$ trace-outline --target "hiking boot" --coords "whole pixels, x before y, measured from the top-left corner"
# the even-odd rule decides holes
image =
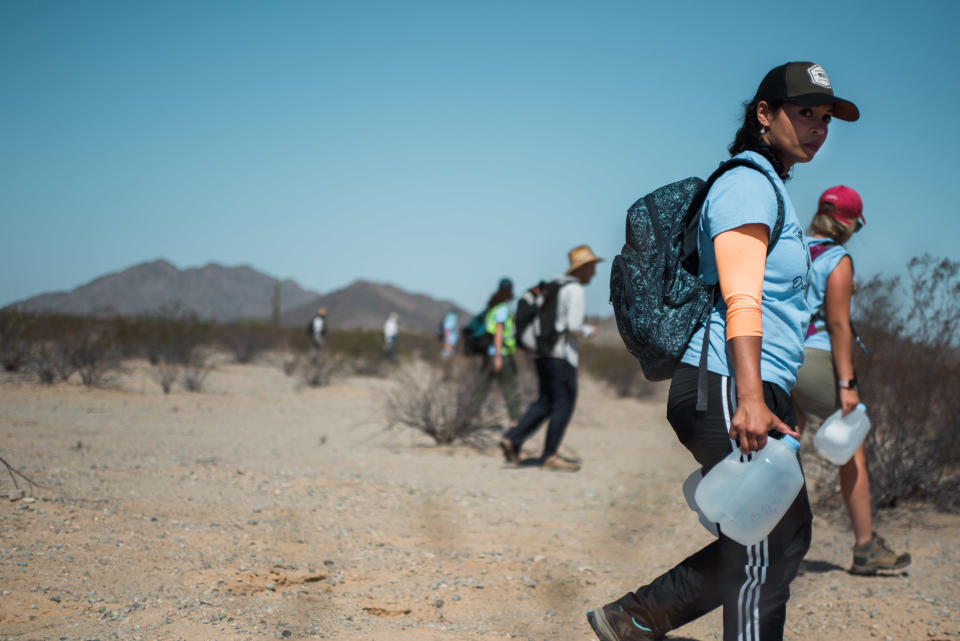
[[[580,468],[580,464],[568,460],[555,454],[545,458],[542,464],[542,468],[553,471],[577,472]]]
[[[615,602],[596,610],[588,610],[587,615],[588,621],[597,637],[601,641],[658,641],[665,638],[657,634],[651,629],[637,622],[635,618],[625,612],[622,606]]]
[[[850,574],[861,575],[872,575],[881,570],[899,570],[911,564],[911,557],[909,553],[898,554],[891,549],[882,537],[873,532],[871,540],[867,543],[862,545],[855,545],[853,549],[853,564],[850,570]]]
[[[511,440],[507,438],[502,438],[499,443],[500,448],[504,456],[506,462],[510,464],[520,464],[520,458],[518,449],[515,443]]]

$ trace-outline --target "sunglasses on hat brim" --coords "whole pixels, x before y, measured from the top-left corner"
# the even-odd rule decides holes
[[[851,220],[832,212],[827,215],[829,215],[836,220],[846,225],[854,225],[854,232],[857,232],[865,226],[865,222],[862,216],[858,217],[852,221]]]

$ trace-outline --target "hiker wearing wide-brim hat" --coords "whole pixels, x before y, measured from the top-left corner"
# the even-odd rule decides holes
[[[568,252],[569,267],[565,275],[557,279],[555,328],[557,332],[556,342],[546,351],[538,353],[535,363],[539,384],[538,398],[526,411],[514,427],[507,432],[499,444],[508,463],[518,463],[523,443],[534,433],[545,420],[549,419],[544,448],[540,461],[543,468],[556,471],[578,471],[581,463],[560,456],[558,451],[574,408],[577,394],[578,339],[591,336],[597,329],[586,323],[586,298],[584,286],[590,282],[595,274],[595,267],[602,259],[596,256],[588,245],[579,245]]]
[[[794,166],[811,161],[825,143],[832,118],[853,122],[859,118],[859,109],[849,100],[838,97],[824,68],[812,62],[789,62],[770,69],[745,107],[742,123],[728,151],[740,164],[721,173],[708,189],[694,230],[700,279],[720,293],[704,321],[687,340],[679,364],[673,372],[666,415],[679,441],[689,450],[705,473],[731,453],[731,439],[744,455],[764,448],[768,438],[797,438],[796,417],[789,395],[804,357],[804,336],[809,314],[804,294],[810,284],[810,261],[800,221],[784,184]],[[719,530],[714,541],[647,584],[586,615],[601,641],[661,639],[670,631],[723,606],[723,641],[747,638],[782,641],[789,590],[811,541],[812,515],[805,487],[801,490],[774,529],[757,544],[746,547]]]
[[[603,259],[596,256],[588,245],[581,245],[570,250],[568,254],[569,266],[566,272],[567,275],[571,275],[581,267],[603,261]]]
[[[855,289],[853,260],[844,244],[866,224],[861,196],[851,187],[838,185],[825,190],[821,195],[806,238],[812,265],[811,283],[806,295],[807,304],[813,314],[804,345],[804,361],[791,394],[798,416],[798,431],[802,432],[808,422],[816,426],[839,408],[845,415],[854,410],[860,401],[853,363],[854,341],[859,342],[850,319],[850,303]],[[862,443],[850,460],[839,467],[839,483],[854,533],[853,562],[850,571],[854,574],[874,574],[879,570],[900,570],[911,563],[909,553],[896,553],[873,530],[869,475],[865,448]]]

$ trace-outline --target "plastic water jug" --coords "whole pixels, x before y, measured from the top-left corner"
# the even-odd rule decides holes
[[[697,488],[703,477],[701,468],[694,469],[684,482],[682,486],[682,492],[689,509],[697,514],[700,524],[714,536],[719,536],[717,524],[706,517],[700,509],[695,500],[695,493]]]
[[[835,465],[843,465],[850,460],[863,441],[870,427],[870,422],[866,412],[866,407],[861,403],[846,416],[842,416],[842,410],[837,410],[826,419],[814,436],[814,446],[822,455]]]
[[[702,479],[695,491],[695,501],[708,520],[716,522],[723,534],[744,545],[751,545],[763,540],[778,523],[794,500],[803,484],[803,476],[797,457],[799,442],[788,434],[781,439],[768,438],[765,447],[747,457],[737,449],[713,467]]]

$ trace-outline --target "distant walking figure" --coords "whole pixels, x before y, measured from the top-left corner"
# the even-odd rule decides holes
[[[453,374],[453,369],[456,353],[456,349],[459,338],[458,325],[459,317],[456,311],[451,308],[445,315],[441,323],[442,354],[441,352],[443,379],[450,379]]]
[[[315,359],[319,353],[325,346],[325,341],[327,330],[326,320],[327,312],[326,308],[320,307],[317,310],[311,322],[311,338],[312,342],[311,351],[311,359]]]
[[[518,463],[523,443],[534,433],[545,420],[549,420],[541,464],[546,469],[561,471],[577,471],[581,467],[579,463],[565,459],[558,455],[558,450],[574,409],[577,393],[578,337],[590,337],[597,328],[586,324],[586,300],[584,286],[591,281],[595,273],[596,263],[601,261],[586,244],[571,250],[568,255],[569,267],[565,275],[559,278],[560,284],[557,303],[556,326],[559,337],[548,356],[535,358],[535,365],[538,378],[538,398],[529,407],[513,428],[508,431],[499,444],[508,463]]]
[[[854,190],[842,185],[827,189],[821,196],[806,239],[812,261],[812,276],[806,299],[813,317],[807,331],[804,362],[791,395],[798,415],[798,431],[802,432],[809,419],[817,425],[840,407],[846,415],[860,403],[853,365],[853,345],[855,337],[850,319],[850,305],[854,287],[852,259],[844,245],[865,223],[860,195]],[[855,541],[851,574],[874,574],[879,570],[894,570],[906,567],[912,561],[909,553],[897,554],[872,529],[870,488],[865,448],[862,444],[850,460],[839,468],[840,488],[854,531]]]
[[[391,312],[384,324],[383,330],[384,338],[384,346],[387,356],[391,362],[396,362],[396,344],[399,327],[398,324],[398,316],[395,312]]]
[[[458,340],[458,313],[454,310],[450,310],[444,317],[441,325],[442,331],[442,342],[443,346],[442,355],[442,359],[450,359],[455,353]]]
[[[495,380],[500,388],[511,421],[515,421],[519,416],[522,409],[517,377],[518,370],[514,356],[517,348],[514,319],[510,304],[513,298],[513,282],[508,278],[503,278],[499,281],[497,290],[489,298],[484,315],[484,330],[490,337],[490,343],[483,357],[482,368],[482,378],[475,394],[475,403],[482,403],[486,397],[491,383]]]

